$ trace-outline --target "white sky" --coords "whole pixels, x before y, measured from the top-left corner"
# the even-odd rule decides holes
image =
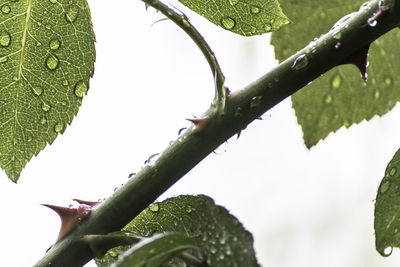
[[[126,181],[129,173],[138,171],[148,156],[162,150],[177,137],[177,130],[189,124],[185,119],[200,114],[207,109],[213,97],[213,80],[207,64],[199,50],[184,33],[171,22],[165,21],[149,26],[163,16],[152,11],[146,12],[142,1],[122,0],[117,2],[89,0],[97,39],[97,60],[90,90],[77,117],[62,136],[44,150],[26,166],[17,185],[8,180],[4,172],[0,172],[0,200],[2,212],[0,227],[2,266],[32,266],[56,239],[60,223],[57,214],[38,204],[43,203],[68,206],[73,198],[95,200],[109,196],[117,186]],[[309,152],[303,145],[301,130],[297,123],[288,99],[269,112],[266,120],[255,122],[245,130],[239,140],[231,139],[223,156],[211,155],[163,195],[161,199],[174,195],[203,193],[213,197],[217,203],[226,207],[254,234],[257,256],[262,266],[285,267],[309,267],[398,266],[400,254],[396,249],[389,258],[382,258],[374,249],[373,210],[376,191],[388,162],[400,146],[399,107],[383,118],[376,118],[347,130],[341,129]],[[240,37],[209,24],[203,19],[183,9],[206,38],[216,54],[227,79],[227,85],[231,90],[239,89],[260,76],[275,65],[272,47],[268,46],[269,35],[253,38]]]

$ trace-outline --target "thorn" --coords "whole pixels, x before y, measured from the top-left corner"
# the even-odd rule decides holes
[[[87,201],[79,199],[74,198],[73,201],[75,201],[79,203],[79,204],[83,204],[91,207],[92,208],[93,208],[98,205],[102,203],[101,201]]]
[[[60,240],[76,227],[85,219],[90,215],[91,210],[91,206],[85,205],[86,204],[81,204],[76,208],[69,208],[58,206],[45,204],[41,204],[53,210],[60,216],[61,220],[61,227],[56,243]]]
[[[150,25],[151,27],[160,22],[165,21],[170,19],[168,18],[163,18],[161,19],[160,19],[156,21]]]
[[[244,130],[248,127],[247,126],[245,127],[238,132],[237,135],[237,139],[239,139],[243,130]]]
[[[196,129],[199,130],[203,130],[208,123],[208,118],[202,118],[198,119],[197,118],[193,119],[185,119],[193,123],[194,124],[195,124]]]
[[[145,3],[145,10],[148,11],[148,7],[151,6],[147,3]]]
[[[360,72],[365,85],[366,85],[367,81],[367,76],[366,72],[367,62],[368,52],[370,44],[369,44],[362,48],[347,59],[345,63],[348,64],[352,64],[356,66],[359,70]]]

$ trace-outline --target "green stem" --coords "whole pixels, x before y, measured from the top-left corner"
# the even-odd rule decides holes
[[[145,4],[154,8],[162,13],[179,27],[184,30],[187,35],[192,39],[201,51],[205,57],[211,69],[215,82],[215,98],[213,104],[216,108],[217,113],[221,115],[224,113],[226,98],[226,90],[224,86],[225,78],[220,67],[218,62],[213,52],[205,40],[201,35],[191,23],[185,14],[178,14],[172,9],[167,6],[161,2],[157,0],[142,0]]]
[[[119,230],[124,226],[215,149],[229,138],[234,135],[262,114],[324,73],[342,63],[353,54],[392,29],[398,27],[400,20],[400,0],[393,1],[394,5],[390,9],[385,16],[380,17],[376,27],[370,27],[367,22],[378,9],[379,0],[373,0],[370,9],[366,9],[356,14],[335,29],[342,32],[341,44],[349,44],[340,49],[335,48],[336,40],[332,31],[316,40],[316,50],[311,57],[310,47],[306,47],[280,64],[274,69],[240,91],[231,95],[227,99],[224,116],[219,116],[210,109],[205,115],[210,117],[208,123],[205,127],[191,128],[163,153],[159,159],[154,165],[146,167],[133,178],[127,184],[94,210],[87,220],[63,239],[54,245],[52,249],[38,262],[36,266],[81,266],[90,260],[93,256],[89,246],[78,240],[81,236],[92,234],[105,234]],[[298,70],[292,67],[297,59],[304,55],[309,57],[307,66]]]

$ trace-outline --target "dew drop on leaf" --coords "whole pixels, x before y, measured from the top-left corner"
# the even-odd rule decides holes
[[[8,56],[0,56],[0,63],[6,63],[8,60]]]
[[[250,10],[252,14],[256,14],[260,13],[261,9],[257,6],[252,6],[251,5]]]
[[[332,89],[336,89],[340,87],[341,85],[342,79],[340,75],[335,75],[332,79],[331,83]]]
[[[64,128],[64,124],[60,122],[56,124],[54,128],[54,130],[56,133],[60,133]]]
[[[77,6],[73,5],[71,5],[68,9],[67,13],[66,14],[66,20],[71,23],[73,23],[76,19],[79,13],[79,10]]]
[[[236,24],[235,20],[227,16],[221,19],[221,23],[224,28],[228,30],[230,30],[234,28]]]
[[[367,19],[369,20],[367,21],[369,26],[371,27],[375,27],[377,24],[377,20],[370,18],[371,19]]]
[[[240,0],[229,0],[229,3],[233,6],[237,5],[239,1]]]
[[[1,7],[1,12],[4,14],[9,14],[11,11],[11,9],[9,5],[5,4]]]
[[[42,94],[43,90],[41,87],[34,87],[32,90],[35,95],[40,96]]]
[[[6,31],[1,31],[0,34],[0,46],[4,47],[8,47],[10,45],[11,41],[11,35]]]
[[[59,63],[59,59],[55,56],[51,55],[49,56],[48,56],[46,60],[46,64],[47,68],[51,70],[55,70],[58,67]]]
[[[332,96],[329,94],[325,97],[325,103],[327,104],[331,104],[333,100]]]
[[[390,183],[390,181],[386,181],[381,185],[380,189],[380,193],[384,193],[389,189],[391,181]]]
[[[50,41],[49,46],[51,50],[57,50],[60,46],[61,42],[57,39],[54,39]]]
[[[159,212],[160,208],[160,205],[157,203],[154,204],[149,207],[149,208],[151,212],[155,213]]]
[[[43,102],[41,106],[42,110],[46,112],[48,112],[51,108],[51,107],[48,103],[44,102]]]
[[[393,249],[394,248],[390,246],[388,247],[387,247],[384,249],[383,254],[385,256],[390,256],[392,253]]]
[[[75,87],[74,92],[76,96],[82,98],[87,91],[88,89],[86,83],[84,81],[80,81],[76,83]]]

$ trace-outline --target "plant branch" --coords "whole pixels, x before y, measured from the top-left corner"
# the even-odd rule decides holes
[[[259,116],[327,71],[345,62],[349,57],[387,32],[397,27],[400,23],[400,0],[390,1],[391,5],[385,15],[378,18],[375,28],[368,25],[368,21],[379,9],[379,0],[375,0],[370,3],[371,9],[363,9],[317,40],[312,46],[317,49],[311,53],[311,45],[307,46],[280,64],[274,69],[240,91],[228,96],[224,116],[218,116],[211,108],[203,115],[208,116],[208,123],[203,127],[192,127],[171,146],[161,154],[160,158],[151,166],[147,166],[112,196],[94,209],[88,219],[67,236],[54,245],[52,249],[38,262],[36,266],[81,266],[91,259],[93,255],[88,245],[78,240],[83,236],[93,234],[105,234],[119,230],[123,227],[184,175],[221,144],[245,127]],[[308,57],[307,65],[300,69],[292,68],[300,57]],[[341,48],[335,48],[337,31],[341,31]],[[154,4],[156,1],[147,1]]]
[[[141,0],[147,5],[145,6],[150,6],[161,12],[178,26],[185,31],[185,32],[195,43],[201,51],[205,57],[211,69],[215,82],[215,98],[213,104],[216,108],[219,115],[224,113],[226,98],[226,90],[224,86],[225,78],[213,51],[211,49],[205,40],[201,35],[191,23],[185,14],[179,14],[169,7],[161,2],[157,0]]]

